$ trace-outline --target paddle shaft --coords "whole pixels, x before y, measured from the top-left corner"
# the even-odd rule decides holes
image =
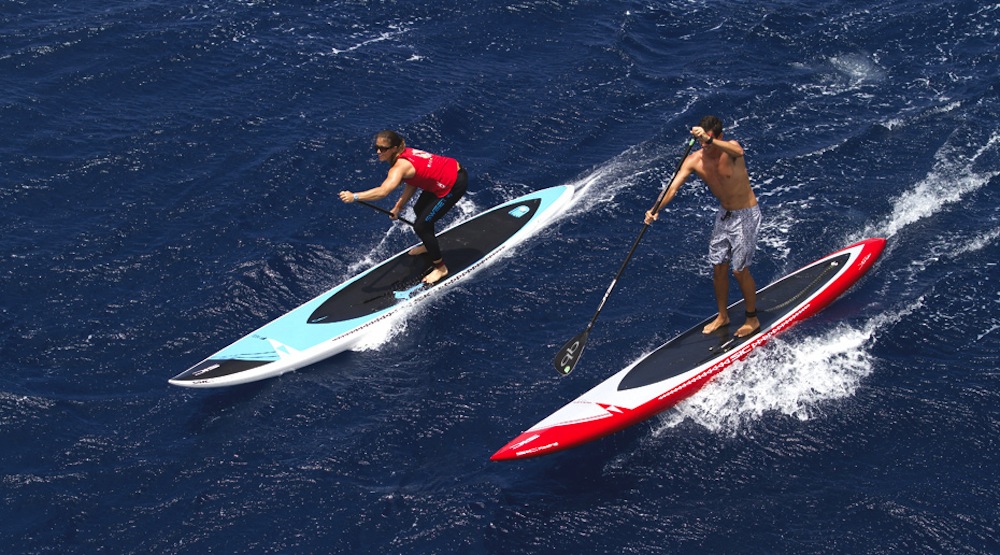
[[[598,317],[650,225],[644,222],[642,229],[634,241],[628,253],[606,291],[596,311],[590,320],[585,330],[580,334],[572,339],[562,348],[553,361],[554,368],[563,375],[568,375],[579,360],[588,337],[589,333],[595,324]],[[674,173],[658,197],[651,210],[654,215],[658,212],[660,204],[666,195],[674,179],[679,172],[683,163],[693,147],[695,139],[691,138],[684,153],[679,161]]]
[[[593,327],[599,315],[611,294],[642,239],[650,225],[644,223],[643,227],[633,243],[628,253],[605,293],[595,313],[592,317],[587,326],[584,333],[588,333]]]
[[[597,310],[590,321],[586,329],[586,333],[591,330],[605,304],[632,257],[643,237],[650,225],[645,223],[634,241],[628,253],[611,283],[600,303]],[[689,154],[695,141],[693,138],[689,140],[688,145],[673,175],[659,195],[651,210],[654,215],[658,212],[659,206],[663,199],[665,197],[674,178],[680,170],[682,164]]]
[[[361,200],[357,200],[356,202],[366,206],[375,210],[392,216],[392,212],[381,207]],[[397,219],[411,226],[415,224],[411,221],[401,217],[402,216],[397,216],[396,220]]]

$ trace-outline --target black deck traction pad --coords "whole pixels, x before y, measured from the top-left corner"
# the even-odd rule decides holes
[[[619,391],[641,387],[666,380],[695,368],[713,359],[718,358],[756,337],[757,333],[735,339],[734,334],[737,328],[742,325],[743,300],[729,308],[731,323],[709,334],[702,333],[703,326],[715,319],[714,315],[660,347],[640,362],[623,378],[618,387]],[[846,264],[850,256],[849,252],[813,265],[772,283],[757,293],[757,314],[763,331],[797,307],[800,300],[813,294],[829,282],[836,274],[836,270]]]
[[[243,372],[274,362],[270,360],[249,360],[227,359],[206,359],[197,365],[189,369],[180,375],[174,378],[182,381],[193,381],[204,378],[216,378],[224,376]]]
[[[431,262],[426,255],[411,256],[404,251],[348,285],[330,297],[311,314],[308,320],[310,324],[332,323],[370,315],[404,301],[408,297],[398,298],[396,293],[405,291],[420,284],[423,276],[430,268]],[[451,276],[475,264],[506,241],[532,220],[541,203],[536,197],[517,204],[495,208],[438,235],[443,258]],[[520,207],[524,207],[515,215],[511,213]]]

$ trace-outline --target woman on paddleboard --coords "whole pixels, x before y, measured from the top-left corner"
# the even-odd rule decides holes
[[[374,146],[379,160],[391,164],[387,176],[380,186],[359,193],[340,191],[339,198],[346,203],[357,201],[375,201],[386,197],[401,184],[406,183],[403,192],[391,211],[391,217],[395,220],[418,189],[422,191],[414,206],[416,217],[413,228],[423,244],[412,249],[409,254],[415,256],[427,253],[432,262],[431,271],[422,279],[426,284],[434,284],[448,274],[433,225],[444,216],[467,192],[468,174],[455,159],[433,154],[407,147],[402,136],[392,130],[384,130],[375,135]]]
[[[658,212],[672,200],[680,187],[692,173],[697,174],[720,203],[709,247],[709,260],[713,267],[713,283],[719,311],[717,318],[705,326],[703,332],[707,334],[728,325],[728,274],[730,267],[745,299],[746,322],[735,332],[735,337],[744,337],[756,332],[760,327],[756,311],[756,286],[749,269],[755,249],[761,218],[757,200],[752,190],[744,158],[744,149],[736,140],[722,140],[723,130],[722,121],[714,116],[706,116],[690,131],[703,147],[685,159],[659,204],[645,214],[645,222],[647,226],[657,219]]]

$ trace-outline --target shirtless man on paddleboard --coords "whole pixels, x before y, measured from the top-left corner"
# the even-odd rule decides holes
[[[736,140],[723,140],[723,127],[720,118],[711,115],[703,117],[698,125],[691,129],[691,133],[703,147],[685,159],[659,205],[645,214],[645,223],[650,224],[657,219],[658,212],[672,200],[683,183],[693,172],[706,184],[711,192],[720,202],[709,247],[709,260],[713,267],[713,284],[719,312],[717,318],[704,327],[703,332],[708,334],[728,324],[728,275],[730,266],[745,300],[746,322],[734,333],[738,337],[744,337],[757,331],[760,326],[756,313],[756,286],[749,269],[754,252],[761,219],[760,209],[750,184],[742,147]]]
[[[409,251],[411,255],[429,254],[433,266],[423,280],[427,284],[436,283],[448,274],[435,233],[434,226],[465,194],[468,182],[468,174],[455,159],[433,154],[407,147],[402,136],[392,130],[383,130],[376,135],[373,146],[380,161],[387,162],[390,166],[387,176],[380,186],[362,192],[340,191],[339,198],[346,203],[357,201],[375,201],[386,197],[401,184],[406,183],[403,192],[391,211],[391,217],[395,220],[418,189],[422,191],[414,206],[415,214],[414,231],[424,244]]]

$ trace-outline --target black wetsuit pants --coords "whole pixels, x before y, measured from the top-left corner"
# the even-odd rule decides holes
[[[449,193],[445,197],[439,198],[432,193],[425,191],[421,192],[414,206],[416,217],[414,224],[414,230],[425,246],[432,261],[436,261],[442,258],[441,250],[437,239],[435,235],[434,224],[446,214],[465,194],[468,186],[468,176],[467,171],[463,168],[458,171],[456,182]]]

